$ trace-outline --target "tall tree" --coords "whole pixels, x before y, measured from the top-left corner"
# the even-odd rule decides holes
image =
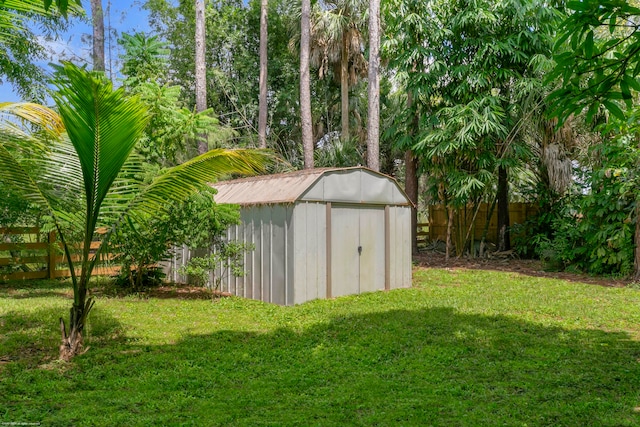
[[[196,0],[195,5],[195,78],[196,112],[201,112],[207,109],[206,86],[206,62],[205,51],[206,47],[205,24],[205,0]],[[202,154],[208,151],[207,135],[200,135],[198,139],[198,152]]]
[[[380,48],[380,0],[369,0],[369,54],[368,77],[368,117],[367,150],[367,163],[368,167],[376,171],[380,170],[379,139],[380,92],[379,72],[380,56],[379,50]]]
[[[300,50],[300,105],[301,123],[302,139],[304,155],[304,169],[314,169],[314,150],[311,109],[310,76],[309,64],[310,48],[310,15],[311,9],[310,0],[302,0],[301,5],[301,27]]]
[[[268,107],[267,100],[267,84],[268,62],[267,50],[268,34],[268,0],[261,0],[260,17],[260,63],[259,86],[259,111],[258,126],[259,148],[267,148],[266,136]]]
[[[207,107],[212,109],[218,116],[221,125],[234,130],[226,143],[245,146],[258,144],[259,84],[259,68],[260,0],[220,0],[206,3],[206,22]],[[268,6],[268,66],[273,72],[268,72],[268,142],[293,164],[302,166],[302,149],[293,149],[296,145],[301,147],[301,134],[299,104],[299,48],[289,49],[290,31],[295,24],[299,34],[300,18],[300,6],[285,0],[270,0]],[[144,5],[149,11],[152,29],[173,47],[169,56],[172,84],[182,86],[181,99],[187,105],[195,105],[194,81],[195,33],[195,9],[193,1],[173,2],[155,0]],[[210,138],[210,145],[216,142]]]
[[[153,216],[164,209],[167,203],[181,201],[203,188],[206,184],[227,173],[251,173],[260,169],[265,159],[261,154],[244,150],[213,150],[186,163],[170,169],[146,186],[139,181],[141,159],[132,152],[147,123],[147,111],[137,97],[128,97],[122,89],[114,91],[111,84],[101,72],[90,72],[68,63],[58,70],[56,82],[59,90],[53,94],[61,116],[41,106],[34,115],[32,107],[18,117],[28,120],[46,118],[39,123],[45,123],[49,138],[46,144],[35,145],[39,138],[33,134],[24,136],[15,133],[15,126],[8,122],[0,123],[0,181],[49,214],[58,232],[71,274],[74,298],[70,315],[69,334],[61,318],[62,343],[59,356],[67,361],[82,351],[84,326],[95,301],[88,294],[89,281],[95,264],[109,236],[103,237],[95,254],[90,253],[93,240],[101,237],[96,234],[97,227],[106,226],[111,230],[124,220],[144,214]],[[0,107],[20,113],[21,108],[5,104]],[[24,155],[17,156],[15,151],[21,149]],[[35,155],[31,154],[36,147],[41,147]]]
[[[92,49],[93,71],[105,71],[105,40],[104,17],[102,4],[102,0],[90,0],[90,2],[92,17],[93,37],[92,42],[93,46]]]
[[[537,0],[510,0],[469,2],[465,0],[441,1],[398,0],[389,6],[393,31],[397,34],[391,44],[395,53],[390,63],[397,68],[416,104],[421,103],[423,111],[434,111],[422,119],[420,140],[412,147],[421,157],[421,164],[429,170],[434,195],[453,209],[494,196],[506,213],[508,202],[508,184],[509,170],[522,164],[527,145],[519,137],[517,124],[523,113],[520,102],[527,92],[532,76],[532,58],[541,55],[550,56],[552,35],[557,12]],[[500,215],[499,229],[505,230],[500,248],[508,248],[508,215]],[[499,193],[492,192],[497,186]]]
[[[341,136],[345,140],[351,138],[350,125],[350,88],[357,82],[359,77],[366,76],[367,63],[363,54],[365,42],[364,35],[366,8],[366,2],[362,0],[326,0],[324,10],[319,4],[312,16],[311,49],[312,64],[318,67],[320,78],[324,77],[331,67],[340,84]]]

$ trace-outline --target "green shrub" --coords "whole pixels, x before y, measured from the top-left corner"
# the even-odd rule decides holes
[[[155,271],[157,263],[171,258],[175,246],[187,245],[194,248],[219,247],[223,242],[222,237],[227,228],[239,221],[239,211],[237,206],[229,205],[218,205],[213,201],[212,192],[206,192],[194,196],[184,203],[172,206],[165,213],[152,218],[139,218],[135,221],[129,220],[116,230],[111,242],[111,251],[116,254],[114,261],[122,266],[121,273],[118,283],[135,291],[140,291],[150,286],[159,284],[161,280]]]

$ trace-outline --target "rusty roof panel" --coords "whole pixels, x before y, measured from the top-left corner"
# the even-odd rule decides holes
[[[327,169],[312,169],[283,174],[259,176],[215,183],[211,185],[218,190],[214,198],[217,203],[228,203],[242,205],[253,205],[287,203],[294,203]]]

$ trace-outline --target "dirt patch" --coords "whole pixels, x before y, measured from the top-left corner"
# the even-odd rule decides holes
[[[441,268],[475,270],[489,270],[511,272],[537,277],[555,278],[575,282],[593,284],[610,287],[624,287],[633,282],[629,279],[595,277],[584,274],[544,271],[541,261],[533,260],[520,259],[512,254],[508,254],[486,258],[459,258],[453,257],[445,261],[445,254],[435,251],[429,251],[414,257],[414,261],[418,266],[428,268]]]

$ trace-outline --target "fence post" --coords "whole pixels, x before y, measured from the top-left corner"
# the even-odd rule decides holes
[[[56,250],[55,246],[56,238],[55,231],[51,231],[48,235],[49,248],[48,253],[49,251],[48,258],[48,278],[53,280],[56,276]]]

